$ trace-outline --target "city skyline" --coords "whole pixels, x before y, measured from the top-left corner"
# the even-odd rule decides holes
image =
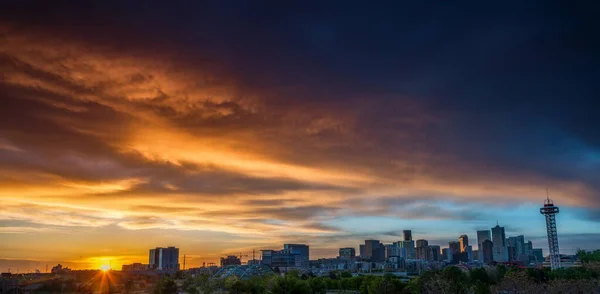
[[[180,248],[190,267],[259,249],[279,249],[280,244],[311,244],[311,258],[335,256],[338,250],[371,239],[389,243],[403,240],[403,230],[412,230],[412,239],[444,247],[465,233],[473,250],[478,244],[476,231],[491,229],[499,220],[507,237],[523,235],[537,248],[548,249],[545,220],[539,211],[547,194],[561,210],[556,219],[560,252],[574,253],[577,248],[594,249],[600,242],[600,125],[597,77],[600,73],[594,18],[585,8],[556,9],[549,3],[526,4],[474,2],[459,8],[445,2],[435,6],[411,1],[385,4],[319,1],[259,3],[219,1],[138,4],[125,1],[31,1],[7,2],[0,13],[0,269],[45,268],[46,264],[60,263],[73,268],[97,268],[111,261],[114,266],[147,260],[148,249],[171,245]]]

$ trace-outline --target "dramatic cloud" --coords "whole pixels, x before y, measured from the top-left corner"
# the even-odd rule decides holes
[[[548,186],[552,198],[562,207],[584,212],[577,218],[568,216],[570,234],[585,234],[574,226],[597,222],[600,208],[600,117],[597,113],[599,50],[586,8],[562,9],[558,18],[533,5],[491,7],[478,3],[463,10],[445,4],[433,7],[411,4],[364,9],[363,5],[305,4],[292,8],[280,3],[267,6],[220,2],[182,6],[147,3],[143,6],[111,1],[93,4],[63,2],[59,4],[12,4],[1,12],[0,35],[0,221],[0,236],[37,234],[49,239],[56,230],[90,229],[97,233],[111,227],[119,237],[131,233],[176,232],[181,243],[202,247],[212,257],[229,250],[270,247],[287,240],[309,242],[325,252],[368,235],[360,222],[386,222],[370,235],[393,239],[393,230],[413,227],[425,232],[434,220],[447,223],[440,241],[476,226],[491,227],[504,208],[536,212]],[[193,243],[195,233],[218,241],[236,239],[235,248]],[[30,259],[26,252],[15,249],[23,239],[13,239],[8,258]],[[149,242],[141,248],[163,245]],[[59,258],[49,252],[47,259]]]

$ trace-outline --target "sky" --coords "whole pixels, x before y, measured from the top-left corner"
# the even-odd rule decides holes
[[[537,247],[547,249],[545,222],[539,211],[548,192],[561,211],[557,218],[561,252],[572,253],[578,248],[596,249],[600,241],[600,41],[597,32],[599,23],[589,2],[555,6],[547,1],[466,1],[462,3],[409,1],[371,3],[351,1],[175,1],[16,1],[1,4],[0,22],[0,271],[30,271],[60,262],[74,268],[97,268],[110,262],[114,269],[131,262],[147,262],[150,247],[178,246],[189,268],[231,254],[252,254],[252,250],[283,248],[283,243],[308,243],[312,258],[336,256],[339,247],[357,247],[364,239],[375,238],[387,244],[400,239],[402,230],[411,229],[414,237],[443,247],[465,233],[475,245],[476,231],[501,224],[510,236],[522,234]]]

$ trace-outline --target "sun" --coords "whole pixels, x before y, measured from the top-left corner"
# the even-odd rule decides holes
[[[105,272],[109,270],[110,270],[110,266],[108,265],[104,265],[100,266],[100,269]]]

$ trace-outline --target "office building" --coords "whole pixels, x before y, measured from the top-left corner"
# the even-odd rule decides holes
[[[481,261],[486,264],[492,262],[493,260],[493,243],[492,241],[488,239],[489,240],[484,240],[482,243],[481,255],[482,257]]]
[[[474,261],[473,260],[473,250],[471,245],[468,245],[465,251],[463,252],[462,253],[463,257],[463,261],[468,262]]]
[[[158,247],[154,249],[150,249],[149,256],[149,268],[153,269],[162,270],[179,270],[180,266],[178,261],[179,255],[179,248],[173,247],[161,248],[163,247]]]
[[[348,259],[350,258],[354,258],[356,254],[355,252],[355,248],[350,248],[350,247],[348,248],[340,248],[339,251],[339,257]]]
[[[493,254],[493,260],[497,262],[508,262],[508,255],[506,241],[505,231],[504,227],[497,226],[493,227],[492,230]]]
[[[486,240],[490,240],[491,242],[491,237],[490,230],[478,230],[477,233],[477,242],[479,255],[478,257],[480,261],[484,260],[483,256],[482,243]]]
[[[479,261],[480,259],[480,257],[479,250],[473,250],[472,253],[472,260],[475,261]]]
[[[544,257],[543,252],[541,248],[535,248],[533,249],[532,250],[532,254],[535,258],[535,262],[540,263],[544,262],[545,258]]]
[[[415,251],[416,259],[421,260],[428,260],[427,256],[428,250],[428,241],[426,240],[421,239],[416,241],[416,249]]]
[[[404,258],[406,257],[406,253],[405,248],[403,248],[396,242],[392,244],[385,245],[385,258],[388,259],[392,257]]]
[[[449,248],[451,252],[452,256],[451,261],[453,263],[457,263],[462,260],[461,255],[460,247],[460,243],[456,241],[450,241],[449,244]]]
[[[359,245],[359,256],[364,259],[366,258],[366,253],[365,246],[366,245],[363,244]]]
[[[532,254],[533,246],[531,241],[527,241],[529,242],[525,243],[525,254]]]
[[[427,260],[430,261],[442,261],[441,251],[440,246],[436,245],[429,245],[428,247],[427,256]]]
[[[510,246],[515,247],[514,251],[515,249],[516,256],[523,254],[525,254],[526,250],[525,249],[525,244],[524,237],[525,236],[521,235],[513,237],[509,237],[507,241],[507,246]]]
[[[380,262],[385,260],[385,247],[381,244],[379,240],[365,240],[364,249],[364,258],[370,260],[374,262]]]
[[[231,255],[224,258],[222,257],[220,260],[221,267],[227,266],[230,265],[241,265],[241,260],[237,256]]]
[[[298,268],[302,267],[303,263],[303,259],[301,255],[297,252],[290,250],[284,250],[286,249],[277,251],[273,250],[261,250],[262,256],[261,264],[267,265],[273,268],[277,267],[281,268],[285,268],[294,267]]]
[[[458,241],[460,245],[460,252],[466,252],[468,245],[469,247],[468,236],[464,234],[459,237]]]
[[[514,262],[518,261],[518,252],[517,247],[511,246],[509,245],[505,248],[507,248],[508,260],[510,262]]]
[[[412,231],[410,230],[404,230],[403,233],[403,241],[411,241],[412,239]]]
[[[310,261],[309,254],[309,246],[305,244],[284,244],[284,250],[289,250],[293,252],[297,253],[300,255],[302,262],[302,266],[307,267],[309,266],[309,259]]]
[[[414,259],[416,258],[415,249],[415,244],[413,240],[409,240],[407,241],[403,241],[399,243],[402,248],[405,248],[406,254],[406,259]]]
[[[442,251],[442,257],[443,261],[450,262],[452,262],[453,256],[452,250],[449,248],[443,248]]]

